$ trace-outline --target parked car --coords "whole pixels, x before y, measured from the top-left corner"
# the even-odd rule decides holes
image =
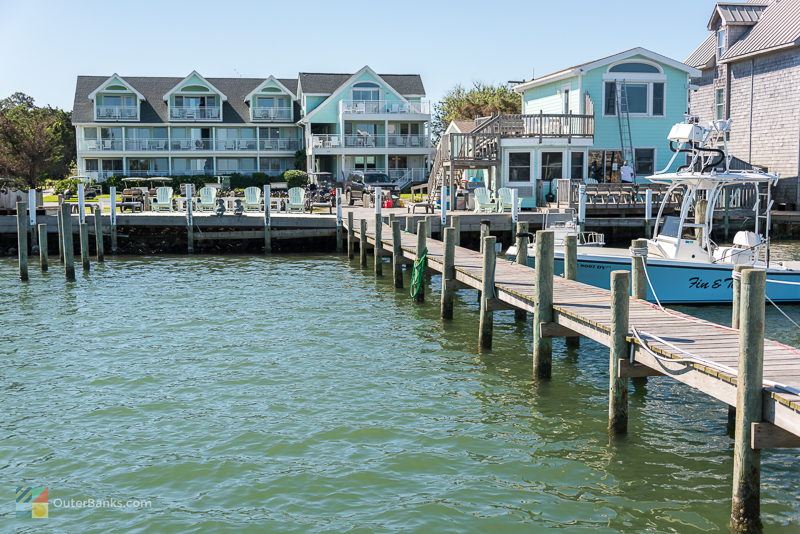
[[[398,196],[399,192],[396,184],[389,177],[386,173],[369,171],[354,171],[349,174],[346,182],[345,195],[345,199],[348,205],[352,206],[356,200],[360,200],[363,206],[368,207],[372,199],[374,189],[379,186],[383,192]]]

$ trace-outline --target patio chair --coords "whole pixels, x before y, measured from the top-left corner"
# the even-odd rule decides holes
[[[248,187],[244,190],[245,199],[243,205],[245,211],[261,211],[261,196],[262,192],[260,188],[252,186]]]
[[[197,211],[213,211],[216,207],[216,197],[218,188],[209,186],[203,186],[198,192],[199,197],[197,203]]]
[[[173,211],[173,187],[165,186],[163,187],[159,187],[156,191],[156,198],[150,202],[152,211],[160,211],[164,210],[169,211]]]
[[[513,197],[511,189],[507,187],[503,187],[498,189],[498,195],[496,204],[496,208],[498,212],[512,211],[512,203]],[[518,198],[518,204],[520,202]]]
[[[303,212],[306,208],[305,195],[306,193],[304,189],[300,187],[295,187],[288,190],[288,199],[285,206],[286,213],[296,211]]]
[[[484,187],[479,187],[474,190],[475,203],[475,207],[474,211],[477,213],[486,212],[484,213],[493,212],[497,209],[495,205],[491,200],[488,189]]]

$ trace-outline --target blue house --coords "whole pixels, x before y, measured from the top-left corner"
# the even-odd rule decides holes
[[[619,181],[619,168],[628,160],[638,180],[666,167],[672,155],[665,140],[671,126],[684,120],[688,109],[689,81],[700,72],[680,62],[642,48],[635,48],[618,54],[567,68],[514,86],[522,101],[522,115],[504,115],[478,119],[468,133],[462,133],[463,128],[451,127],[442,138],[432,170],[431,187],[458,182],[467,174],[474,175],[469,169],[483,169],[488,188],[495,190],[500,187],[517,188],[524,207],[542,206],[556,179],[608,182]]]

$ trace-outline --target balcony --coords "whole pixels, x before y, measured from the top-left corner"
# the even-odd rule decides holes
[[[99,105],[95,109],[96,120],[138,120],[138,106],[105,106]]]
[[[126,139],[125,144],[125,151],[166,151],[169,147],[169,140],[165,138],[155,138],[153,139]]]
[[[254,139],[238,138],[240,139],[228,139],[226,140],[216,139],[216,150],[221,151],[237,151],[248,150],[252,151],[256,150],[258,140]]]
[[[430,101],[411,102],[389,101],[375,100],[377,101],[364,101],[344,100],[340,102],[340,113],[344,114],[367,115],[430,115]]]
[[[183,121],[212,120],[221,120],[221,108],[218,106],[171,106],[169,112],[170,120]]]
[[[312,148],[328,148],[333,149],[348,148],[379,148],[402,149],[424,149],[429,148],[430,144],[429,139],[427,135],[365,135],[361,134],[355,135],[316,134],[312,136]]]
[[[291,151],[293,152],[301,149],[302,141],[298,138],[268,138],[259,140],[259,149],[262,151]]]
[[[253,120],[271,122],[292,122],[292,107],[254,107],[252,110],[252,114]]]
[[[208,138],[195,138],[193,139],[172,139],[171,144],[171,150],[176,151],[206,151],[212,149],[212,139]]]
[[[123,144],[121,139],[81,139],[79,145],[81,151],[121,151],[123,148]]]

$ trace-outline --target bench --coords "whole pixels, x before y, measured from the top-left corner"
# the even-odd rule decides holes
[[[407,211],[411,213],[416,213],[417,208],[423,208],[425,211],[425,213],[434,213],[435,208],[433,203],[427,202],[415,202],[407,204]]]

